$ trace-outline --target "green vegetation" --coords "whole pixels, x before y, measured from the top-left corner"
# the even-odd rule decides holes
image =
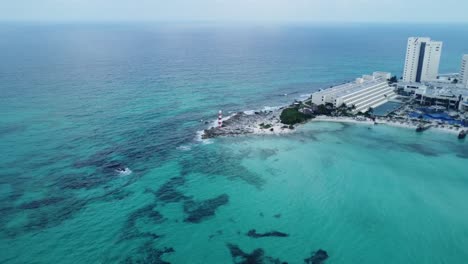
[[[348,106],[346,104],[342,104],[342,105],[334,110],[333,115],[340,116],[353,116],[352,111],[355,107],[354,105]]]
[[[287,108],[282,111],[282,112],[280,116],[280,119],[283,124],[293,125],[298,123],[302,123],[308,120],[309,119],[313,118],[313,116],[304,114],[304,113],[299,112],[299,108]]]
[[[373,117],[373,113],[374,109],[372,107],[368,107],[370,108],[364,113],[362,114],[366,117],[371,118]]]
[[[266,124],[262,123],[258,125],[261,127],[259,128],[263,129],[267,129],[272,128],[272,125],[270,124]]]
[[[398,81],[398,80],[397,76],[393,76],[389,79],[388,80],[389,84],[397,83]]]
[[[330,115],[332,111],[331,112],[330,108],[325,105],[318,105],[317,110],[315,111],[317,115]],[[330,106],[333,107],[333,106],[334,105]]]

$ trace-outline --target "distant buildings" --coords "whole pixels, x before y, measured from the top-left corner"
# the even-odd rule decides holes
[[[457,110],[457,109],[463,112],[468,110],[468,89],[462,88],[456,84],[449,82],[444,83],[442,82],[426,82],[424,83],[399,83],[396,85],[398,93],[402,95],[412,95],[415,100],[421,105],[430,106],[435,106],[441,108]]]
[[[370,107],[375,108],[385,103],[396,96],[393,88],[389,86],[388,81],[391,77],[391,73],[381,72],[374,72],[373,75],[365,75],[361,78],[357,78],[355,82],[351,82],[316,92],[312,94],[312,103],[318,105],[327,104],[331,104],[335,107],[339,107],[343,105],[350,107],[354,106],[354,112],[366,112]]]
[[[464,95],[466,96],[462,96],[462,100],[460,102],[459,106],[459,110],[463,112],[468,112],[468,94]]]
[[[415,98],[419,103],[421,105],[434,106],[438,106],[446,109],[463,110],[465,109],[463,104],[464,104],[463,98],[467,98],[468,94],[465,89],[449,88],[439,88],[428,86],[423,85],[416,90],[415,91]]]
[[[429,81],[437,79],[443,42],[438,41],[434,41],[426,37],[410,37],[408,40],[405,64],[403,76],[403,82],[420,82]]]
[[[459,78],[460,77],[459,83],[463,86],[463,87],[468,88],[468,54],[464,54],[462,58],[462,61]]]

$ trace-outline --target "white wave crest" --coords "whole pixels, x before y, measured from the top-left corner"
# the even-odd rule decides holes
[[[127,176],[131,174],[133,172],[127,167],[126,167],[122,170],[118,170],[116,171],[120,174],[119,175],[123,176]]]
[[[209,139],[203,139],[202,137],[204,133],[204,131],[202,130],[196,132],[195,141],[203,144],[209,144],[213,143],[213,141]]]
[[[281,106],[264,106],[262,110],[263,111],[273,111],[277,110],[281,108]]]
[[[177,149],[183,151],[189,151],[193,148],[189,145],[180,145],[182,146],[178,146]]]

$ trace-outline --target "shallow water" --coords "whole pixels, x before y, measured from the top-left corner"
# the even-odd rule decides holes
[[[173,263],[231,263],[235,246],[259,262],[255,249],[263,249],[263,263],[277,259],[291,263],[301,263],[318,249],[325,249],[330,257],[326,263],[463,263],[468,257],[468,210],[465,202],[468,197],[467,144],[452,135],[428,131],[419,135],[410,130],[381,126],[373,127],[328,123],[312,123],[302,127],[294,134],[213,139],[207,142],[196,141],[196,132],[204,127],[204,121],[214,119],[218,110],[231,111],[255,109],[287,103],[305,93],[375,70],[401,71],[406,36],[419,32],[447,41],[442,70],[453,71],[463,46],[457,46],[460,36],[467,36],[465,27],[409,29],[405,27],[269,28],[170,28],[147,26],[66,26],[2,25],[0,32],[1,68],[0,127],[0,252],[0,263],[151,263],[163,260]],[[367,48],[368,38],[352,38],[350,49],[341,49],[337,43],[355,35],[373,36],[375,48]],[[246,235],[251,228],[260,233],[279,231],[290,236],[253,238]],[[392,45],[382,54],[389,41],[400,41],[402,46]],[[132,173],[119,173],[118,168],[128,168]]]

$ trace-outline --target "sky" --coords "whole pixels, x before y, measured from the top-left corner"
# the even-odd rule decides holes
[[[446,0],[442,1],[430,0],[0,0],[0,20],[7,21],[158,21],[200,21],[227,22],[232,21],[289,22],[370,22],[393,23],[397,22],[428,23],[468,23],[468,0]]]

